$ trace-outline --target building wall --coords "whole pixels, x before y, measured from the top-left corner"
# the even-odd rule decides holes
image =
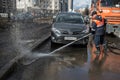
[[[4,13],[13,12],[13,11],[15,8],[14,1],[16,0],[1,0],[0,5],[0,13]]]
[[[36,4],[36,6],[39,6],[41,14],[42,13],[55,13],[59,11],[59,0],[38,0]]]
[[[16,0],[16,6],[17,10],[29,11],[28,10],[28,8],[32,8],[34,6],[33,1],[34,0]]]
[[[72,11],[73,9],[73,0],[68,0],[68,11]]]
[[[59,8],[59,0],[39,0],[39,5],[40,9],[44,9],[53,10],[58,10]]]
[[[63,12],[67,12],[68,10],[68,0],[60,0],[60,11]]]

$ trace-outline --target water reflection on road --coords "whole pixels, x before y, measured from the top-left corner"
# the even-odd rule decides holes
[[[49,57],[40,58],[40,59],[32,64],[23,70],[22,80],[119,80],[120,78],[119,74],[120,72],[120,71],[116,72],[113,72],[112,69],[111,70],[107,70],[106,67],[110,68],[109,67],[109,65],[106,65],[107,56],[106,55],[99,60],[97,57],[93,57],[93,54],[91,57],[91,50],[86,48],[80,48],[80,46],[70,46],[56,53],[56,54],[60,54],[60,56],[54,57],[51,56]],[[114,67],[110,67],[112,68]],[[92,59],[93,58],[95,59]]]

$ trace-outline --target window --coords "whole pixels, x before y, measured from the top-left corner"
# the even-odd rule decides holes
[[[83,18],[79,13],[79,15],[77,14],[59,14],[57,18],[56,17],[56,22],[60,23],[59,22],[69,23],[82,24],[84,23]]]
[[[120,1],[118,0],[101,0],[101,6],[104,7],[114,7],[115,5],[120,3]]]
[[[57,2],[54,3],[57,4]]]
[[[57,8],[57,6],[54,7]]]

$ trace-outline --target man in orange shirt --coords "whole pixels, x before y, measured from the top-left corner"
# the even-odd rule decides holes
[[[92,27],[91,31],[94,36],[94,40],[95,46],[97,50],[95,51],[96,55],[99,55],[100,53],[100,45],[103,45],[104,43],[105,29],[105,23],[104,18],[102,18],[99,14],[98,16],[96,11],[93,11],[91,15],[92,15]]]

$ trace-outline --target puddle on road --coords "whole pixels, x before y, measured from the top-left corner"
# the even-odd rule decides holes
[[[23,73],[22,80],[119,80],[120,78],[119,73],[116,73],[111,71],[107,71],[107,70],[103,68],[103,64],[100,62],[91,62],[91,55],[89,49],[77,47],[68,47],[62,50],[57,52],[56,54],[59,54],[59,56],[48,56],[48,54],[41,54],[38,56],[45,56],[47,57],[42,57],[35,62],[28,66],[27,67],[24,71]]]
[[[68,47],[69,48],[66,48],[56,53],[57,54],[59,54],[59,56],[49,57],[44,57],[43,59],[43,57],[38,60],[34,63],[28,66],[27,70],[26,68],[23,74],[24,76],[23,75],[23,80],[25,79],[25,80],[29,79],[30,80],[76,80],[80,79],[79,77],[81,76],[78,76],[83,74],[84,76],[88,74],[88,72],[87,74],[89,68],[88,67],[90,66],[84,66],[87,65],[88,58],[87,51],[87,50],[83,48],[84,49],[77,48],[76,46],[76,49],[73,49],[73,46],[72,48]],[[32,71],[32,73],[28,76],[27,74],[31,72]],[[83,79],[83,80],[87,80],[85,76]],[[32,77],[36,77],[36,79],[30,78]],[[29,70],[30,68],[31,70]]]

